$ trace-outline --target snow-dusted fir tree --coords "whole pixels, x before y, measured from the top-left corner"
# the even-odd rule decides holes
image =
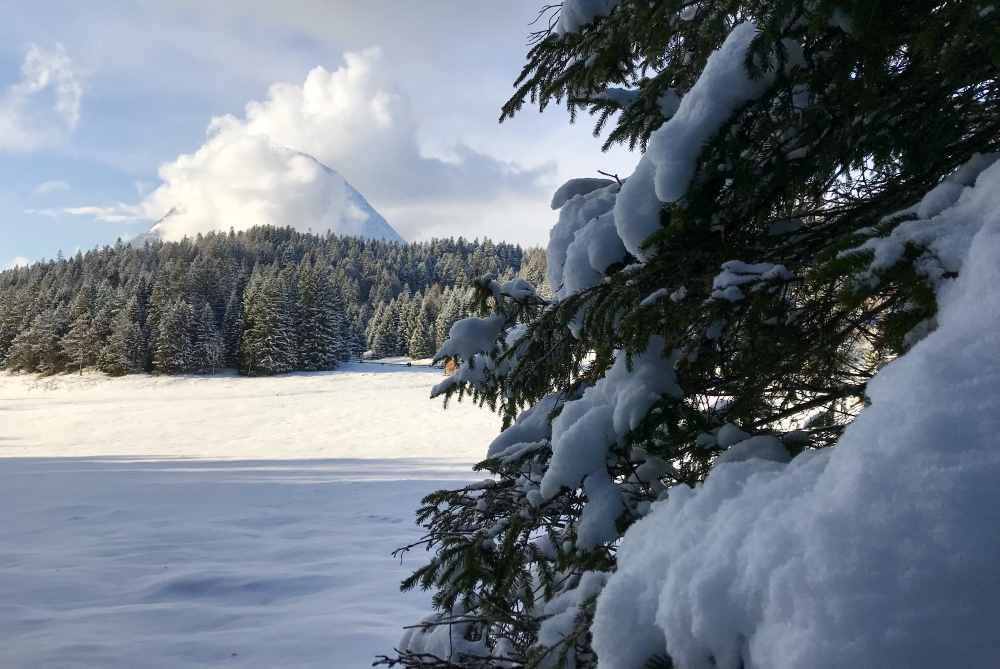
[[[238,367],[240,358],[240,340],[243,329],[243,302],[239,290],[233,289],[227,299],[223,321],[222,333],[224,349],[223,362],[226,367]]]
[[[43,311],[33,318],[27,327],[21,330],[12,340],[8,354],[7,364],[12,370],[52,374],[64,368],[66,360],[60,340],[68,328],[68,311],[63,304],[52,311]]]
[[[300,265],[298,273],[298,344],[299,368],[307,370],[326,370],[333,369],[342,355],[343,317],[331,282],[328,268],[309,260]]]
[[[214,373],[223,365],[224,351],[224,344],[218,328],[215,312],[211,305],[206,302],[202,306],[199,312],[196,316],[192,341],[194,366],[197,371],[205,373]]]
[[[90,282],[86,282],[74,299],[70,307],[70,322],[68,330],[61,340],[62,349],[70,368],[80,372],[85,368],[94,364],[98,351],[93,332],[93,325],[95,292]]]
[[[541,299],[525,280],[479,282],[482,317],[457,321],[437,356],[462,363],[433,394],[467,396],[502,413],[506,427],[487,449],[483,482],[428,496],[418,515],[431,558],[403,586],[434,589],[434,612],[407,632],[387,665],[413,667],[563,667],[715,669],[874,666],[986,666],[997,660],[989,625],[1000,597],[994,563],[963,557],[1000,551],[991,501],[1000,462],[995,455],[1000,359],[995,333],[1000,321],[1000,164],[999,11],[989,2],[689,2],[685,0],[569,0],[543,8],[539,32],[502,119],[529,102],[591,112],[608,141],[638,149],[632,175],[571,180],[555,193],[551,206],[559,212],[546,253],[553,299]]]
[[[353,352],[363,350],[363,346],[358,344],[355,340],[355,332],[347,313],[346,305],[339,288],[333,276],[327,276],[327,291],[329,302],[329,311],[333,335],[333,347],[332,351],[334,364],[350,359]]]
[[[435,351],[434,346],[433,331],[435,316],[433,309],[433,303],[427,299],[423,299],[411,325],[411,332],[408,344],[408,356],[415,359],[427,358],[433,356]]]
[[[466,307],[464,299],[465,288],[455,288],[444,291],[442,298],[442,305],[434,324],[435,349],[439,349],[446,339],[452,326],[466,314]]]
[[[195,354],[193,336],[195,329],[195,319],[191,305],[186,300],[176,299],[166,305],[161,313],[157,335],[153,349],[153,367],[158,372],[172,374],[195,371]]]
[[[380,311],[376,313],[369,325],[368,343],[370,349],[376,358],[398,355],[401,344],[400,339],[401,332],[400,301],[394,298]]]
[[[258,267],[254,271],[244,295],[243,312],[243,330],[240,346],[240,372],[250,375],[267,375],[287,372],[293,369],[297,358],[295,325],[288,297],[288,288],[285,278],[276,268],[263,269]]]
[[[148,354],[147,335],[143,324],[145,319],[144,308],[144,295],[140,288],[133,294],[123,309],[118,312],[112,324],[110,337],[106,346],[100,353],[99,364],[101,370],[112,375],[121,375],[144,371]]]

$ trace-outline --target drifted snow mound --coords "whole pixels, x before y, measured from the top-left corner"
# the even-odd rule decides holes
[[[171,241],[215,230],[245,230],[259,225],[290,226],[298,230],[403,242],[401,237],[353,186],[337,172],[308,154],[281,146],[262,136],[226,132],[222,129],[215,132],[208,142],[192,154],[180,156],[176,161],[160,168],[162,183],[140,206],[144,214],[157,221],[141,241],[151,236]]]
[[[1000,608],[1000,192],[1000,162],[982,173],[973,188],[966,188],[955,203],[926,222],[942,241],[951,233],[965,244],[959,277],[939,283],[939,328],[878,374],[868,386],[872,405],[846,430],[835,449],[804,453],[787,464],[756,458],[720,464],[698,489],[677,488],[626,534],[619,554],[618,569],[598,599],[593,638],[601,669],[636,669],[652,655],[666,651],[682,669],[794,669],[1000,667],[996,621]]]

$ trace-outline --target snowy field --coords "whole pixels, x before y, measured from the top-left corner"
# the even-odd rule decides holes
[[[457,401],[445,412],[440,401],[428,400],[431,387],[443,379],[440,370],[428,367],[352,362],[339,371],[252,378],[229,376],[159,376],[137,375],[111,379],[100,374],[62,375],[45,378],[0,374],[0,457],[79,457],[83,456],[186,457],[218,459],[411,458],[449,458],[470,462],[483,458],[489,435],[499,430],[499,420],[487,411]]]
[[[427,397],[429,387],[441,379],[438,370],[357,363],[335,373],[292,375],[273,379],[129,377],[111,380],[97,376],[38,378],[0,375],[0,667],[367,667],[375,653],[390,651],[400,636],[400,626],[421,618],[428,608],[424,593],[398,594],[398,582],[425,558],[421,551],[400,563],[389,555],[392,549],[420,536],[411,519],[417,502],[428,491],[472,477],[467,465],[480,457],[498,423],[488,412],[457,402],[445,412]]]

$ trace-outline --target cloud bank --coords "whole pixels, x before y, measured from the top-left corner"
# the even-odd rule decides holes
[[[32,44],[26,53],[21,70],[21,79],[8,87],[0,96],[0,151],[30,151],[57,143],[77,127],[80,116],[80,105],[84,90],[82,80],[61,44],[50,50]]]
[[[261,224],[287,225],[316,232],[350,230],[376,215],[351,188],[352,183],[381,210],[392,213],[389,221],[408,239],[451,234],[470,234],[468,223],[479,215],[468,206],[499,211],[510,209],[511,203],[545,195],[539,184],[549,169],[528,170],[457,144],[446,159],[423,155],[418,142],[418,126],[405,95],[398,90],[387,75],[380,49],[345,54],[343,66],[333,71],[316,66],[302,84],[278,83],[271,85],[265,100],[248,102],[243,118],[232,115],[213,118],[204,144],[193,153],[182,155],[158,170],[162,183],[137,206],[91,208],[95,217],[106,221],[134,220],[137,213],[157,222],[156,231],[167,240],[216,229],[244,229]]]

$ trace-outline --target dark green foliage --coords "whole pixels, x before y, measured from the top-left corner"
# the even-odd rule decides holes
[[[265,375],[283,373],[293,370],[296,364],[295,323],[290,309],[289,288],[286,276],[273,269],[265,272],[256,271],[251,278],[244,297],[243,310],[244,328],[240,344],[240,372],[250,375]]]
[[[153,364],[155,370],[169,374],[192,372],[196,370],[196,365],[193,347],[194,316],[190,304],[182,300],[176,300],[167,305],[161,316],[153,351]]]
[[[791,454],[831,446],[864,406],[868,379],[935,325],[934,282],[949,277],[926,269],[940,265],[932,250],[912,243],[898,263],[872,271],[867,254],[842,254],[914,217],[904,211],[974,154],[1000,150],[1000,14],[983,1],[878,3],[864,2],[621,0],[608,15],[575,33],[560,35],[550,29],[561,5],[546,6],[514,95],[501,111],[506,120],[527,104],[565,103],[572,119],[582,109],[596,116],[595,134],[643,151],[651,135],[674,111],[664,100],[690,92],[710,56],[737,23],[752,19],[760,29],[745,64],[753,77],[773,69],[775,82],[759,98],[739,108],[702,149],[687,195],[660,210],[661,228],[645,242],[652,258],[638,265],[629,255],[608,267],[602,282],[548,304],[502,296],[485,280],[475,295],[484,314],[500,314],[509,328],[520,324],[526,331],[511,347],[498,340],[479,381],[454,384],[445,397],[464,396],[499,412],[507,429],[523,410],[544,409],[550,425],[563,406],[606,377],[616,350],[628,355],[643,352],[654,334],[664,338],[664,353],[673,355],[682,398],[663,397],[620,442],[609,444],[607,473],[625,506],[616,525],[620,536],[670,487],[703,482],[721,451],[714,437],[724,424],[780,439]],[[445,659],[401,652],[381,662],[409,667],[594,667],[598,663],[588,643],[592,606],[585,600],[565,636],[541,642],[545,605],[577,588],[588,572],[613,572],[617,541],[585,549],[576,544],[576,526],[588,501],[582,483],[544,501],[527,493],[544,476],[552,455],[549,434],[533,434],[536,443],[515,454],[480,462],[491,483],[428,495],[417,516],[428,532],[420,545],[432,552],[430,561],[403,585],[434,590],[435,617],[424,628],[448,628],[482,650]],[[723,263],[733,260],[784,266],[788,272],[743,287],[741,300],[713,298],[713,283]],[[682,289],[679,299],[643,300],[655,292]],[[674,667],[664,649],[647,667]],[[498,648],[514,649],[503,665],[488,656]],[[649,463],[656,475],[638,474]]]
[[[509,244],[448,239],[409,244],[298,233],[290,229],[260,228],[241,233],[215,233],[176,243],[148,243],[140,249],[121,244],[0,273],[0,368],[50,373],[94,367],[113,375],[143,371],[201,373],[227,367],[258,374],[300,369],[323,370],[364,352],[372,316],[392,307],[381,342],[383,355],[406,355],[411,343],[428,358],[437,348],[433,322],[454,285],[466,285],[477,271],[517,272],[524,252]],[[269,286],[249,323],[244,312],[248,286],[254,273],[269,277]],[[191,314],[185,329],[178,326],[177,302],[185,303]],[[281,327],[264,326],[266,309],[274,309]],[[167,313],[172,311],[169,329],[182,338],[179,343],[163,333]],[[240,350],[248,327],[257,351]],[[410,295],[411,285],[421,297]],[[421,334],[413,338],[419,323]]]

